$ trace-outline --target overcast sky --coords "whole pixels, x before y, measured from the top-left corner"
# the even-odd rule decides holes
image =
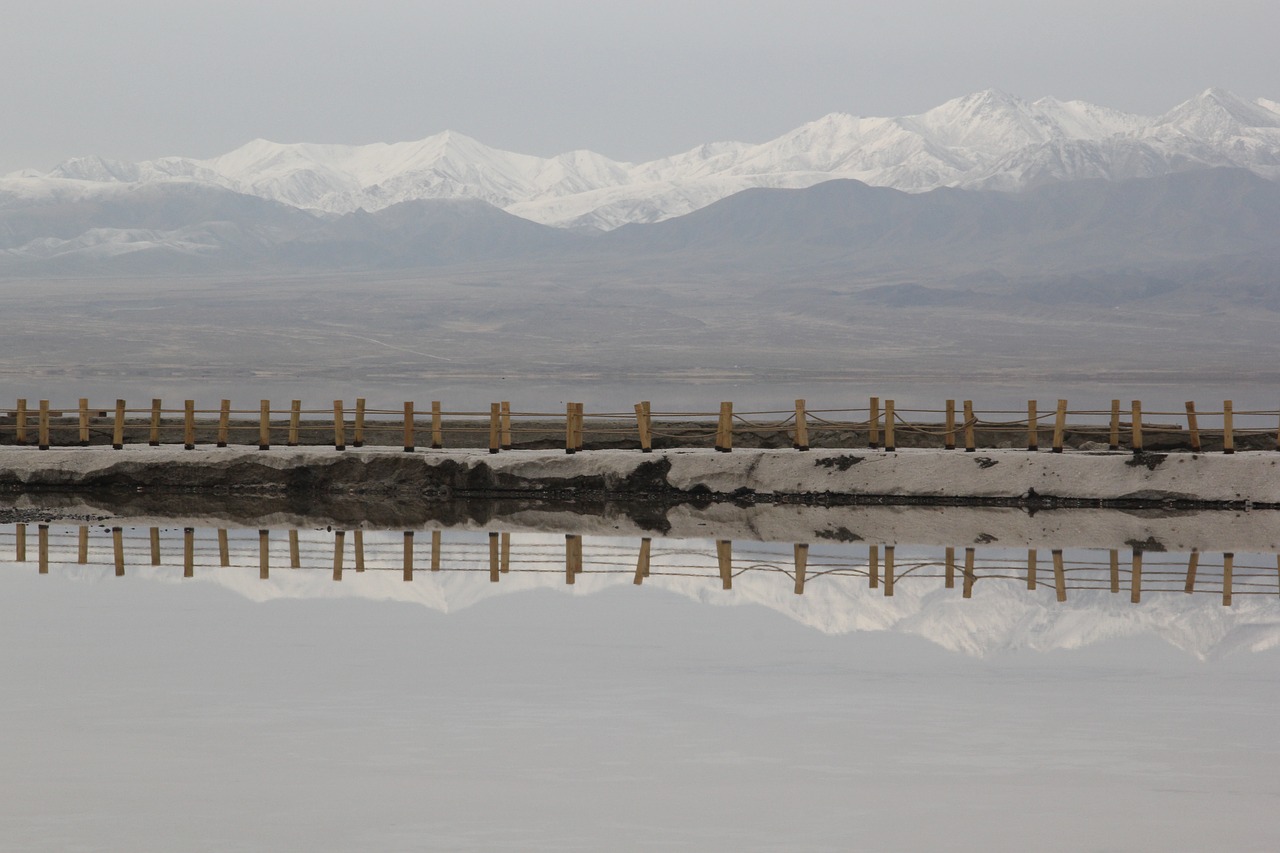
[[[1080,98],[1127,110],[1157,114],[1213,84],[1246,96],[1280,98],[1280,61],[1276,57],[1280,4],[1272,0],[1202,2],[897,0],[893,3],[785,2],[550,0],[546,2],[334,2],[330,0],[40,2],[6,0],[0,10],[0,116],[0,173],[24,167],[48,169],[66,157],[88,154],[135,160],[167,155],[212,156],[258,136],[274,140],[352,143],[417,139],[445,129],[457,130],[496,147],[543,155],[585,147],[619,159],[646,160],[716,140],[762,141],[834,110],[869,115],[909,115],[971,91],[993,87],[1026,97]]]

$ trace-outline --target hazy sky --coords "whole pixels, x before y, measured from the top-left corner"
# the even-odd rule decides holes
[[[784,2],[549,0],[545,2],[406,2],[114,0],[110,3],[7,0],[0,10],[0,116],[0,173],[23,167],[47,169],[68,156],[94,154],[126,159],[219,154],[257,136],[280,141],[370,142],[415,139],[450,128],[495,146],[544,155],[585,147],[621,159],[648,159],[718,139],[762,141],[832,111],[893,116],[921,111],[956,96],[991,86],[1027,97],[1081,98],[1136,112],[1159,113],[1213,84],[1246,96],[1280,98],[1280,63],[1274,54],[1280,7],[1274,0],[1220,0],[1212,2],[898,0],[894,3]]]

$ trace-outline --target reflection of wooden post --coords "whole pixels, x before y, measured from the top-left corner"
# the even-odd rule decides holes
[[[353,536],[353,544],[355,559],[355,568],[356,572],[360,573],[365,571],[363,533],[363,529],[355,529]]]
[[[1195,405],[1193,401],[1186,401],[1185,405],[1189,432],[1191,451],[1197,453],[1201,452],[1201,444],[1197,416],[1195,409]]]
[[[1060,549],[1052,549],[1052,558],[1054,570],[1056,596],[1056,600],[1061,603],[1066,601],[1066,592],[1065,571],[1063,561],[1063,551]]]
[[[1065,431],[1065,424],[1067,412],[1067,400],[1058,400],[1053,437],[1053,444],[1052,451],[1056,453],[1063,453],[1063,447]]]
[[[969,547],[965,549],[965,560],[964,564],[962,597],[967,599],[972,597],[973,586],[976,579],[975,572],[975,548]]]
[[[403,580],[406,582],[412,582],[413,578],[413,549],[414,535],[413,531],[404,531],[403,538]]]
[[[335,451],[345,451],[345,425],[344,404],[342,400],[335,400],[333,404],[333,418],[334,440]]]
[[[501,439],[501,415],[499,403],[492,403],[490,409],[489,440],[489,453],[494,454],[498,453],[500,449]]]
[[[184,400],[184,449],[192,451],[195,447],[195,423],[194,400]]]
[[[26,404],[26,400],[21,398],[17,400],[15,418],[15,440],[17,445],[25,445],[27,441],[26,428],[27,419]]]
[[[183,556],[184,578],[194,578],[194,528],[184,528],[183,537]]]
[[[1141,403],[1137,400],[1133,400],[1131,409],[1132,427],[1131,433],[1132,435],[1132,450],[1135,452],[1141,452],[1143,448],[1142,417]]]
[[[722,452],[731,452],[733,445],[733,403],[727,401],[720,404],[719,422],[716,449]]]
[[[501,436],[500,447],[504,450],[510,450],[512,447],[512,434],[511,407],[509,401],[505,401],[501,403]]]
[[[1194,592],[1196,583],[1196,577],[1198,565],[1198,551],[1192,550],[1189,556],[1184,592],[1190,594]]]
[[[26,551],[26,536],[27,528],[26,524],[20,523],[15,525],[15,562],[25,562],[27,558]]]
[[[884,551],[884,596],[889,597],[893,596],[895,581],[895,546],[890,545],[886,545]]]
[[[404,401],[403,430],[403,448],[404,452],[412,453],[415,449],[414,420],[414,405],[412,401]]]
[[[432,440],[431,447],[434,449],[439,449],[443,447],[443,434],[441,405],[440,401],[433,401],[431,405],[432,421]]]
[[[1223,450],[1224,454],[1233,454],[1235,451],[1234,444],[1233,421],[1233,402],[1229,400],[1223,402]]]
[[[944,559],[944,584],[945,588],[954,588],[955,580],[955,551],[954,547],[946,547]]]
[[[116,399],[115,414],[113,426],[113,435],[112,446],[114,450],[119,450],[123,449],[124,439],[124,430],[126,411],[126,401],[122,399]]]
[[[258,449],[261,451],[269,450],[271,441],[270,434],[270,400],[260,400],[259,445]]]
[[[1117,549],[1111,549],[1109,553],[1110,565],[1110,593],[1118,593],[1120,590],[1119,553]]]
[[[1028,400],[1028,436],[1027,451],[1038,451],[1038,401],[1034,400]]]
[[[868,422],[869,426],[868,435],[868,445],[869,449],[876,449],[879,445],[879,429],[880,421],[879,398],[874,396],[869,398],[869,415]]]
[[[1224,554],[1222,605],[1228,607],[1232,606],[1233,580],[1233,569],[1234,553],[1228,552]]]
[[[500,536],[500,550],[501,554],[500,561],[500,573],[509,573],[510,569],[511,549],[511,537],[510,532],[502,532]]]
[[[868,566],[869,588],[875,589],[879,587],[879,546],[875,545],[870,545],[868,553]]]
[[[87,526],[81,525],[78,529],[78,542],[77,563],[84,566],[88,561],[88,549],[89,531]]]
[[[49,558],[49,526],[46,524],[38,524],[38,552],[39,574],[48,574]]]
[[[500,567],[499,538],[498,532],[491,532],[488,534],[489,544],[489,581],[495,583],[499,581]]]
[[[227,447],[229,438],[230,400],[222,399],[220,405],[216,441],[216,447],[221,448]]]
[[[440,571],[441,567],[441,545],[442,535],[440,530],[437,529],[432,531],[431,554],[431,563],[430,570],[434,572]]]
[[[259,549],[260,579],[265,580],[269,578],[269,531],[265,529],[259,529]]]
[[[1114,451],[1119,449],[1120,435],[1120,408],[1121,402],[1118,398],[1111,401],[1111,411],[1109,435],[1109,449]]]
[[[151,410],[149,434],[149,445],[154,447],[160,445],[160,430],[162,410],[162,399],[153,398],[151,402]]]
[[[299,535],[297,529],[292,529],[288,531],[288,536],[290,559],[290,567],[294,569],[300,568],[300,558]]]
[[[1035,590],[1037,586],[1038,557],[1036,549],[1029,549],[1027,557],[1027,590]]]
[[[287,440],[287,446],[292,447],[298,446],[299,442],[301,404],[301,400],[291,400],[290,408],[289,429]]]
[[[795,404],[795,437],[794,448],[801,451],[809,451],[809,445],[807,425],[806,402],[804,399],[796,399]]]
[[[115,573],[116,577],[123,577],[125,573],[123,545],[123,536],[121,527],[112,527],[113,550]]]
[[[798,595],[802,595],[804,591],[805,578],[807,565],[807,560],[809,544],[797,543],[794,547],[795,577],[795,582],[794,593]]]
[[[717,554],[719,571],[722,582],[722,589],[729,591],[732,587],[732,545],[731,540],[716,540]]]
[[[364,434],[366,402],[365,398],[356,398],[355,417],[353,427],[353,447],[358,448],[362,447],[364,443]]]
[[[1137,604],[1141,601],[1142,567],[1142,560],[1143,552],[1135,548],[1132,553],[1131,586],[1131,603]]]
[[[224,528],[219,528],[217,534],[220,566],[225,568],[230,566],[230,559],[228,531]]]
[[[895,402],[891,399],[884,400],[884,411],[885,425],[884,429],[885,441],[885,452],[896,452],[895,431]]]
[[[42,400],[39,402],[38,423],[38,449],[43,450],[48,450],[50,446],[50,423],[49,400]]]
[[[88,398],[79,398],[79,443],[81,447],[85,447],[89,445],[89,419]]]
[[[972,400],[964,400],[963,405],[965,452],[976,452],[975,429],[976,420],[974,414]]]
[[[645,577],[649,576],[651,545],[651,538],[645,536],[641,541],[634,580],[634,585],[640,585]]]
[[[955,403],[954,399],[947,399],[945,407],[945,428],[944,449],[949,450],[955,450]]]
[[[341,581],[342,577],[345,536],[345,531],[339,530],[334,532],[333,581]]]
[[[635,410],[641,451],[647,453],[652,452],[650,405],[648,401],[644,401],[635,405]]]

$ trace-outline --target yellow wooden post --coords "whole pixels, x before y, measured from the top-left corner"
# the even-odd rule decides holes
[[[25,562],[27,559],[26,544],[27,524],[20,523],[15,525],[15,562]]]
[[[257,448],[261,451],[269,450],[271,441],[270,436],[270,400],[260,400],[259,447]]]
[[[414,405],[412,401],[406,401],[404,404],[403,427],[403,448],[404,452],[412,453],[415,449],[414,420]]]
[[[125,573],[123,546],[123,533],[121,527],[112,527],[113,552],[115,572],[116,577],[123,577]]]
[[[1223,555],[1224,557],[1222,601],[1222,605],[1228,607],[1232,606],[1233,580],[1233,569],[1234,553],[1228,552]]]
[[[1141,404],[1139,400],[1134,400],[1131,407],[1132,427],[1131,431],[1132,439],[1132,450],[1140,453],[1143,449],[1142,414]]]
[[[49,524],[38,524],[38,552],[39,574],[48,574],[49,558]]]
[[[868,551],[868,568],[869,588],[875,589],[879,587],[879,546],[875,545],[870,545]]]
[[[160,445],[160,432],[162,409],[162,400],[153,398],[151,402],[151,412],[149,434],[149,445],[155,447]]]
[[[1059,399],[1058,402],[1054,428],[1052,453],[1062,453],[1064,441],[1067,410],[1067,401]]]
[[[566,454],[572,454],[576,452],[576,446],[574,433],[575,407],[573,402],[566,402],[565,427],[565,450]]]
[[[500,569],[500,560],[499,537],[498,532],[489,532],[489,581],[495,583],[499,581]]]
[[[430,570],[434,572],[441,570],[441,558],[442,534],[440,530],[432,530],[431,555],[431,563]]]
[[[896,452],[895,431],[895,402],[891,398],[884,401],[884,409],[885,425],[884,429],[885,439],[885,445],[884,450],[887,452]]]
[[[194,400],[184,400],[184,449],[192,451],[195,447],[195,425]]]
[[[216,447],[221,448],[227,447],[229,439],[230,400],[224,398],[220,404],[216,442]]]
[[[500,535],[500,549],[501,553],[500,562],[500,572],[505,574],[510,572],[511,550],[511,533],[503,531]]]
[[[122,399],[116,399],[115,414],[113,428],[113,435],[112,446],[114,450],[119,450],[123,449],[124,439],[124,431],[126,411],[126,401]]]
[[[50,446],[50,425],[49,400],[39,400],[38,427],[38,448],[41,450],[48,450]]]
[[[404,531],[403,538],[403,580],[406,582],[412,582],[413,578],[413,549],[414,535],[413,531]]]
[[[434,449],[439,449],[443,447],[443,434],[441,405],[440,401],[433,401],[431,405],[432,419],[432,438],[431,447]]]
[[[333,418],[334,440],[335,451],[343,451],[346,449],[345,444],[345,424],[344,405],[342,400],[335,400],[333,404]]]
[[[230,566],[230,555],[228,531],[224,528],[219,528],[217,534],[220,566],[225,568]]]
[[[1185,406],[1188,424],[1191,450],[1196,453],[1201,452],[1201,444],[1197,416],[1195,409],[1195,405],[1193,401],[1186,401]]]
[[[1143,552],[1135,548],[1132,553],[1131,584],[1131,603],[1138,604],[1141,599],[1142,573],[1142,564]]]
[[[81,447],[87,447],[89,444],[89,419],[88,398],[79,398],[79,443]]]
[[[265,529],[259,529],[259,557],[260,579],[265,580],[269,579],[269,530]]]
[[[298,446],[299,442],[301,400],[291,400],[289,427],[287,446],[292,447]]]
[[[1052,556],[1055,580],[1056,600],[1061,603],[1066,601],[1066,594],[1065,571],[1063,561],[1063,551],[1060,549],[1052,549]]]
[[[575,583],[577,568],[575,562],[575,557],[574,536],[571,534],[565,534],[565,583],[571,585]]]
[[[501,436],[500,447],[504,450],[510,450],[512,447],[512,431],[511,406],[509,401],[503,401],[501,404]]]
[[[879,398],[874,396],[869,398],[869,415],[868,422],[869,426],[868,435],[868,447],[875,450],[879,445],[879,427],[880,421]]]
[[[733,409],[732,402],[721,402],[718,424],[716,450],[722,452],[731,452],[733,443],[732,434]]]
[[[947,399],[945,409],[945,430],[944,449],[949,450],[954,450],[955,446],[955,403],[954,399]]]
[[[1038,401],[1034,400],[1028,400],[1028,437],[1027,450],[1033,452],[1038,451]]]
[[[77,563],[84,566],[88,561],[89,529],[85,524],[78,527],[78,542]]]
[[[582,402],[575,403],[575,446],[578,451],[584,450],[584,417],[585,419],[584,408],[585,404]]]
[[[184,578],[194,578],[194,528],[184,528],[183,541],[183,564]]]
[[[355,562],[355,569],[357,573],[361,573],[365,571],[363,533],[363,529],[355,529],[353,537],[353,543]]]
[[[295,569],[301,568],[299,534],[297,529],[290,529],[288,532],[288,537],[290,560],[290,568]]]
[[[345,532],[341,530],[336,530],[334,536],[333,572],[332,577],[333,581],[342,581],[344,549]]]
[[[1119,556],[1119,551],[1116,549],[1111,549],[1109,553],[1110,569],[1110,593],[1118,593],[1120,589]]]
[[[158,527],[152,526],[149,531],[151,566],[157,566],[161,565],[160,539],[160,531]]]
[[[1038,555],[1036,549],[1029,549],[1027,559],[1027,590],[1035,590],[1037,587]]]
[[[635,404],[635,410],[640,447],[642,452],[647,453],[652,452],[648,406],[647,402],[644,402]]]
[[[944,584],[945,588],[954,588],[955,579],[954,575],[955,569],[955,551],[954,547],[946,547],[944,554]]]
[[[1109,438],[1109,449],[1114,451],[1119,449],[1120,433],[1120,407],[1121,401],[1118,399],[1113,399],[1111,403],[1111,412]]]
[[[651,546],[651,538],[645,536],[641,541],[633,583],[636,585],[641,585],[645,577],[648,577],[649,573]]]
[[[895,577],[895,546],[890,545],[886,545],[884,549],[884,596],[891,597],[894,591]]]
[[[1193,550],[1189,556],[1186,578],[1184,589],[1184,593],[1188,594],[1192,594],[1195,589],[1199,555],[1197,551]]]
[[[354,425],[353,426],[353,447],[358,448],[362,447],[364,443],[364,434],[366,402],[365,398],[357,398],[356,401]]]
[[[494,454],[498,453],[500,449],[501,422],[500,403],[492,403],[490,410],[489,441],[489,453]]]
[[[1233,454],[1235,451],[1233,429],[1233,405],[1232,401],[1228,400],[1223,402],[1223,450],[1224,454]]]
[[[975,433],[975,425],[976,421],[971,400],[964,400],[963,405],[965,452],[976,452]]]
[[[809,444],[807,424],[806,403],[805,399],[796,399],[795,404],[795,437],[794,448],[800,451],[807,451],[810,449]]]
[[[795,580],[794,591],[795,595],[802,595],[804,591],[805,578],[807,566],[807,560],[809,545],[802,543],[796,543],[794,547]]]
[[[26,445],[27,400],[20,398],[16,402],[15,425],[15,440],[18,445]]]
[[[722,589],[727,590],[731,590],[732,586],[732,544],[731,540],[717,540],[717,554],[719,570],[722,583]]]
[[[967,599],[972,597],[973,586],[976,579],[975,570],[975,561],[976,549],[968,546],[965,550],[965,558],[963,574],[963,580],[962,597]]]

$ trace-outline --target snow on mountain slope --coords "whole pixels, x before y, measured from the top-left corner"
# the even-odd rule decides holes
[[[1153,119],[1082,102],[1043,98],[1030,102],[994,89],[963,96],[915,116],[880,118],[832,113],[764,143],[719,142],[642,164],[619,162],[589,151],[575,151],[548,158],[502,151],[450,130],[415,142],[361,145],[281,144],[259,139],[208,161],[173,157],[133,164],[87,156],[67,161],[44,176],[28,171],[0,180],[0,191],[15,192],[14,181],[32,193],[31,181],[71,182],[85,195],[104,185],[183,181],[207,184],[303,208],[333,213],[381,209],[401,202],[426,199],[476,199],[546,225],[609,229],[631,222],[652,222],[679,216],[745,189],[756,187],[802,188],[838,177],[914,192],[947,186],[1015,191],[1051,182],[1087,179],[1120,180],[1216,166],[1239,166],[1271,179],[1280,178],[1280,103],[1260,98],[1249,102],[1221,89],[1210,89]]]

